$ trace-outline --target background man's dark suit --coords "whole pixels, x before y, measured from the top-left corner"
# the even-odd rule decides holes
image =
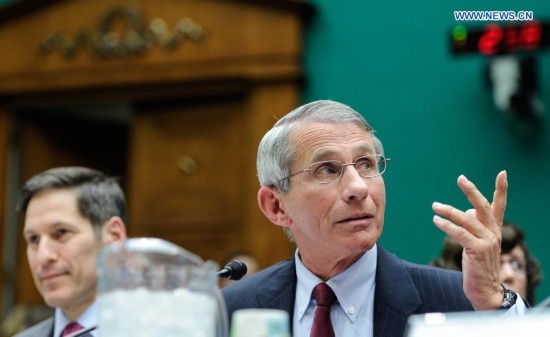
[[[55,318],[51,317],[47,319],[20,333],[15,335],[14,337],[53,337],[54,325],[54,319]]]
[[[473,307],[465,296],[462,289],[462,274],[433,267],[414,264],[400,259],[388,252],[378,245],[378,251],[374,308],[374,337],[402,337],[404,332],[407,318],[413,314],[432,312],[472,311]],[[297,283],[294,258],[279,263],[223,289],[224,296],[228,311],[229,319],[235,310],[247,308],[265,308],[282,309],[289,313],[291,321],[291,332],[296,287]]]

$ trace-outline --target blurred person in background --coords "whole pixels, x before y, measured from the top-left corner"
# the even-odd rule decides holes
[[[539,263],[530,253],[525,242],[524,232],[516,225],[508,221],[504,221],[502,229],[500,281],[508,288],[515,291],[528,301],[529,303],[534,304],[536,299],[535,290],[541,281],[541,272]],[[462,256],[463,248],[454,238],[446,236],[440,257],[433,260],[431,264],[442,268],[461,271],[462,269]]]
[[[125,197],[116,179],[108,177],[99,171],[83,167],[58,167],[40,173],[28,180],[21,190],[17,209],[24,217],[23,235],[27,244],[27,257],[35,285],[47,305],[55,309],[55,315],[20,333],[17,337],[62,337],[79,330],[97,326],[98,314],[96,299],[97,280],[96,269],[96,262],[100,251],[105,245],[126,239],[125,219],[126,215]],[[92,331],[83,336],[96,336],[98,331]]]

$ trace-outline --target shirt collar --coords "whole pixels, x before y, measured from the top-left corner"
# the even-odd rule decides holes
[[[98,321],[98,309],[97,300],[91,304],[77,320],[80,325],[86,328],[92,327],[97,325]],[[62,331],[67,324],[71,322],[62,312],[61,308],[56,308],[55,313],[54,336],[56,337],[60,336]]]
[[[337,301],[349,319],[353,322],[356,318],[356,314],[365,302],[366,294],[374,289],[377,259],[377,245],[363,254],[356,262],[341,273],[325,282],[330,286],[337,296]],[[297,249],[295,253],[297,280],[296,301],[298,312],[298,319],[301,320],[309,306],[314,304],[311,295],[313,288],[318,284],[323,281],[307,269],[300,259],[299,251]]]

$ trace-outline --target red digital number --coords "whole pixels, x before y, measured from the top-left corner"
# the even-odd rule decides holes
[[[487,55],[491,55],[495,54],[498,50],[498,46],[503,39],[503,31],[500,26],[495,24],[490,24],[492,25],[487,25],[485,32],[481,36],[478,42],[478,48],[481,53]]]
[[[521,30],[519,38],[521,46],[525,49],[530,50],[536,49],[540,47],[541,40],[542,30],[541,24],[537,22],[531,22],[524,25]]]

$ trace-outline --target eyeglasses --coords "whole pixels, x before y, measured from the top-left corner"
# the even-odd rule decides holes
[[[504,263],[509,263],[513,270],[518,273],[526,273],[527,269],[526,267],[526,263],[523,262],[517,259],[506,260],[502,259],[501,261],[501,265],[506,264]]]
[[[322,161],[313,163],[309,167],[294,173],[280,180],[281,181],[288,179],[304,172],[309,172],[313,181],[322,184],[327,184],[336,181],[341,178],[345,166],[353,165],[360,176],[366,178],[373,178],[382,175],[386,169],[387,163],[390,159],[380,155],[367,155],[356,159],[350,163],[343,163],[337,160]]]

